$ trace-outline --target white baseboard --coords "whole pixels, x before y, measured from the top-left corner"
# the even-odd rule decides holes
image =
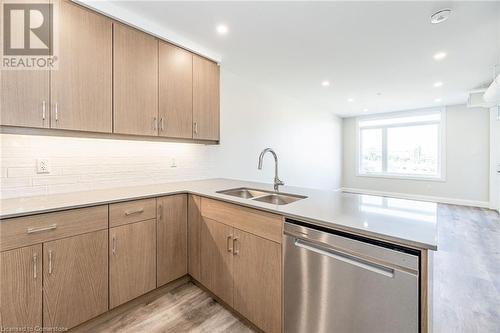
[[[477,207],[484,208],[489,208],[490,204],[488,201],[480,201],[461,199],[442,197],[403,193],[372,190],[355,188],[350,188],[342,187],[342,191],[363,194],[381,196],[397,198],[415,200],[458,205]]]

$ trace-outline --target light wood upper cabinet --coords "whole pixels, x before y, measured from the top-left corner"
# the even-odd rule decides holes
[[[219,67],[216,63],[196,55],[193,55],[193,138],[203,140],[219,140]]]
[[[42,244],[30,246],[3,252],[0,255],[0,328],[6,329],[16,327],[24,327],[33,328],[42,326]]]
[[[156,288],[156,219],[143,221],[124,225],[110,229],[109,234],[109,258],[110,271],[109,276],[110,286],[110,308],[113,308]]]
[[[112,50],[113,40],[111,20],[67,1],[59,1],[59,46],[58,69],[51,72],[51,127],[61,129],[112,133]]]
[[[193,96],[192,92],[193,76],[193,54],[183,49],[167,43],[160,41],[159,46],[159,135],[167,137],[184,138],[193,138]]]
[[[233,269],[232,238],[233,228],[224,224],[204,217],[201,226],[201,242],[200,246],[201,260],[200,282],[217,296],[230,306],[233,306],[233,280],[232,273]]]
[[[114,83],[113,87],[114,97],[113,115],[114,123],[114,133],[154,136],[158,135],[158,42],[156,38],[132,28],[117,23],[113,25],[114,34],[113,45],[113,65]]]
[[[108,310],[108,260],[107,256],[108,244],[108,230],[103,230],[49,242],[43,244],[43,293],[44,297],[43,304],[43,322],[45,327],[62,327],[71,328]]]
[[[189,194],[188,197],[188,271],[191,276],[196,280],[200,280],[200,245],[201,223],[201,197],[196,195]]]
[[[180,194],[163,197],[157,199],[158,210],[157,229],[157,286],[163,285],[187,274],[187,264],[188,260],[187,245],[187,194]]]
[[[281,290],[282,286],[281,269],[281,245],[271,241],[234,228],[234,235],[235,242],[234,247],[233,275],[234,287],[234,307],[237,311],[248,319],[265,332],[272,333],[277,333],[281,332]]]
[[[42,70],[28,71],[30,70],[1,70],[0,75],[1,86],[0,95],[0,121],[1,125],[42,128],[47,128],[50,126],[49,115],[50,108],[49,93],[49,72]]]

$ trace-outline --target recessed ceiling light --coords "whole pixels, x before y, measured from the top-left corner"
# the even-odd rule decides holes
[[[368,112],[368,110],[369,109],[365,108],[364,107],[363,112]]]
[[[439,87],[443,86],[443,82],[439,81],[437,82],[436,82],[432,85],[435,87]]]
[[[435,60],[441,60],[445,58],[446,58],[447,54],[444,52],[439,52],[435,54],[434,57]]]
[[[218,26],[217,24],[216,30],[218,34],[223,35],[227,34],[229,30],[227,26],[223,24],[219,24]]]
[[[330,86],[330,82],[327,80],[323,81],[322,81],[321,85],[324,87],[326,87]]]
[[[430,19],[432,24],[437,24],[441,23],[445,21],[450,17],[452,10],[448,8],[445,8],[438,11],[431,15]]]
[[[354,102],[354,99],[352,98],[350,98],[346,101],[350,102]]]
[[[441,102],[443,100],[441,98],[437,98],[433,101],[437,102]]]

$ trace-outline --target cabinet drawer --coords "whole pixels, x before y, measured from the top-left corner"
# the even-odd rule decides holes
[[[201,213],[203,217],[209,218],[234,227],[239,229],[276,242],[281,243],[283,221],[281,216],[274,214],[253,209],[233,204],[206,198],[201,198]]]
[[[110,227],[113,227],[145,220],[152,219],[156,219],[156,201],[155,197],[150,199],[145,199],[137,200],[114,204],[110,204]]]
[[[0,222],[0,251],[22,247],[67,237],[108,228],[108,205],[99,206],[35,215],[31,216],[7,219]]]

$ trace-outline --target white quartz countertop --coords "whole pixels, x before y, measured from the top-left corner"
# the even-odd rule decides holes
[[[280,192],[307,196],[307,198],[285,205],[276,205],[217,193],[217,191],[234,188],[245,187],[257,189],[272,190],[271,184],[225,179],[210,179],[206,180],[180,182],[69,193],[20,198],[4,199],[0,201],[0,218],[3,219],[35,214],[111,203],[135,199],[182,193],[192,193],[278,214],[290,218],[333,229],[356,233],[373,238],[415,247],[436,250],[437,246],[437,204],[425,202],[348,193],[284,186],[280,188]]]

